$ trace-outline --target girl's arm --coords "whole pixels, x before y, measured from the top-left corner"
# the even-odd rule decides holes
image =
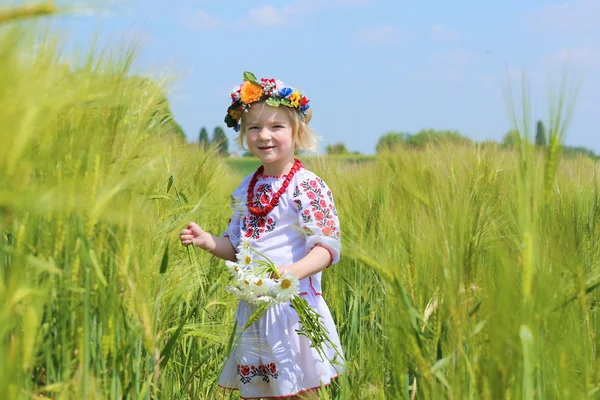
[[[181,231],[180,238],[182,245],[186,246],[192,244],[197,247],[199,247],[215,256],[225,260],[236,261],[236,250],[227,237],[221,237],[213,235],[203,230],[200,226],[193,222],[189,222],[187,228]]]
[[[291,264],[291,265],[278,268],[279,273],[282,274],[287,270],[300,280],[313,275],[321,271],[331,265],[332,261],[332,256],[330,251],[323,246],[317,245],[303,258],[295,263]]]

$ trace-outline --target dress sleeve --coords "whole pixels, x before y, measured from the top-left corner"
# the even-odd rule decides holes
[[[231,215],[226,230],[222,234],[223,237],[228,237],[234,248],[237,248],[240,242],[241,233],[240,228],[240,222],[244,212],[243,196],[245,187],[244,184],[246,180],[244,180],[240,186],[230,195],[230,201]]]
[[[326,184],[318,177],[314,175],[307,175],[298,182],[293,194],[293,200],[297,208],[299,223],[306,235],[306,253],[310,252],[315,246],[321,246],[328,250],[331,256],[330,265],[339,262],[341,250],[340,230],[340,226],[336,208],[334,203],[333,194]]]

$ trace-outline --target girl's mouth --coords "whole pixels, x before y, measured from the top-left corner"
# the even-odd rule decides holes
[[[261,150],[269,150],[275,148],[275,146],[260,146],[262,147],[257,147]]]

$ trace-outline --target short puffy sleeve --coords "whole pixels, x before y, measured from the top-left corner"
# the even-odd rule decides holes
[[[311,173],[305,173],[296,184],[293,195],[293,201],[297,207],[299,222],[306,235],[306,253],[310,252],[312,248],[318,245],[323,247],[329,251],[331,256],[331,264],[335,264],[339,261],[341,251],[340,226],[336,208],[334,203],[333,194],[323,180]]]

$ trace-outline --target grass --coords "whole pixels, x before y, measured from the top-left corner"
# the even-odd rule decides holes
[[[369,155],[341,155],[329,156],[307,155],[297,155],[308,168],[312,163],[317,163],[324,159],[325,159],[348,164],[358,164],[371,162],[375,160],[375,156]],[[234,171],[244,176],[250,175],[256,171],[261,164],[259,159],[254,157],[243,157],[239,158],[228,158],[223,161]]]
[[[256,170],[251,161],[225,160],[180,142],[166,127],[157,111],[163,87],[127,78],[133,52],[84,56],[67,69],[57,56],[59,46],[50,35],[41,43],[34,28],[4,24],[0,26],[0,231],[0,391],[6,398],[189,399],[236,398],[237,394],[220,392],[215,385],[229,343],[235,303],[223,289],[227,276],[221,261],[177,244],[178,231],[191,219],[215,234],[223,231],[229,217],[228,196],[244,175]],[[307,158],[305,163],[332,187],[342,226],[343,254],[341,262],[324,273],[324,294],[336,321],[348,363],[348,372],[325,392],[332,399],[541,398],[597,398],[600,388],[598,355],[600,263],[600,214],[598,164],[587,158],[560,160],[560,142],[565,132],[560,109],[551,116],[551,145],[546,152],[536,151],[524,139],[513,152],[494,147],[428,146],[421,151],[390,152],[361,163],[322,157]],[[516,123],[522,138],[527,138],[528,122]]]

